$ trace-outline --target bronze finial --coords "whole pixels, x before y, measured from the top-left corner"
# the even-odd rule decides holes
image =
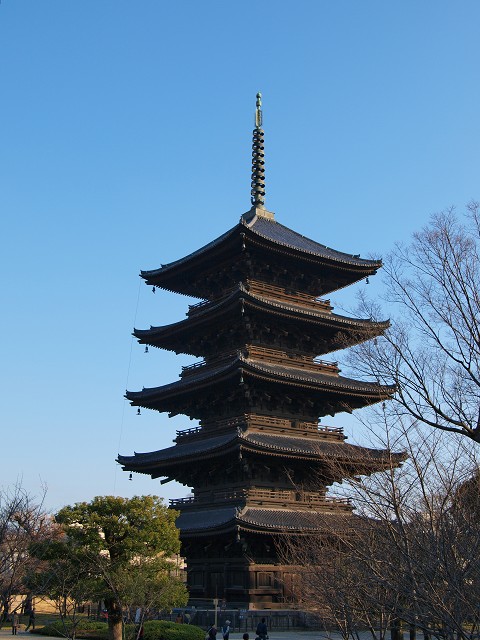
[[[265,177],[264,144],[264,132],[261,128],[263,121],[261,106],[262,106],[261,94],[259,91],[256,96],[255,128],[253,131],[251,191],[251,202],[254,207],[264,208],[265,200]]]
[[[255,121],[255,125],[257,128],[261,127],[263,123],[262,120],[263,120],[261,106],[262,108],[262,95],[259,91],[256,95],[256,108]]]

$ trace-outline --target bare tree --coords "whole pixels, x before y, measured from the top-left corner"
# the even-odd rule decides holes
[[[14,595],[24,593],[25,589],[23,581],[25,576],[34,566],[37,561],[29,553],[30,545],[43,539],[50,534],[52,520],[44,510],[43,505],[44,494],[39,501],[23,489],[21,485],[17,484],[12,487],[0,491],[0,601],[2,612],[0,619],[0,628],[9,615]]]
[[[440,433],[426,435],[409,424],[406,430],[389,429],[385,411],[379,411],[387,438],[383,444],[390,449],[404,447],[410,458],[399,468],[394,459],[388,468],[369,477],[345,481],[343,490],[353,501],[355,512],[350,518],[331,519],[330,531],[289,541],[283,550],[286,561],[305,568],[300,589],[305,603],[318,610],[319,617],[334,621],[346,636],[355,637],[360,629],[368,629],[374,638],[383,639],[389,627],[395,633],[400,621],[410,626],[413,636],[415,627],[436,638],[461,638],[465,640],[478,637],[480,620],[480,532],[477,527],[480,509],[478,464],[474,454],[461,439],[448,437]]]
[[[27,588],[37,597],[46,598],[54,603],[60,620],[55,629],[56,633],[68,638],[75,639],[80,622],[84,620],[81,614],[85,602],[102,600],[103,592],[99,589],[95,580],[86,569],[84,560],[81,550],[70,544],[65,534],[59,525],[55,525],[55,537],[32,544],[29,549],[32,557],[37,559],[37,565],[27,574],[25,581]]]
[[[345,636],[355,636],[360,628],[369,629],[374,637],[382,639],[390,626],[395,637],[401,620],[409,625],[413,637],[416,628],[439,638],[478,638],[480,621],[480,534],[478,530],[480,477],[475,447],[471,448],[471,441],[480,442],[480,212],[478,203],[469,204],[463,221],[451,209],[434,216],[428,226],[414,236],[408,246],[398,245],[384,263],[387,314],[378,303],[361,297],[359,315],[377,320],[391,315],[391,325],[384,335],[364,342],[350,351],[349,363],[357,376],[362,373],[384,384],[396,383],[398,389],[392,401],[367,412],[366,422],[382,435],[380,446],[392,451],[405,449],[409,458],[399,469],[395,458],[385,470],[366,478],[344,481],[343,489],[356,506],[352,518],[330,519],[330,529],[301,539],[290,538],[283,550],[285,561],[305,568],[299,590],[306,603],[337,624]],[[348,477],[339,469],[336,477]]]
[[[480,222],[479,203],[468,204],[465,220],[461,220],[452,209],[433,216],[429,225],[415,235],[408,246],[398,245],[385,261],[383,270],[387,294],[388,313],[382,312],[381,306],[362,298],[360,313],[375,319],[393,313],[390,329],[381,337],[364,343],[351,351],[350,363],[355,370],[385,383],[397,383],[397,392],[389,410],[400,416],[408,416],[413,420],[435,428],[464,435],[480,443]]]
[[[297,576],[296,593],[300,606],[314,616],[325,628],[340,631],[344,640],[351,638],[359,640],[361,633],[368,629],[374,638],[381,640],[385,638],[392,620],[392,603],[395,599],[395,594],[391,592],[390,585],[377,580],[372,572],[367,571],[361,558],[368,548],[371,553],[376,541],[370,528],[370,523],[354,516],[341,516],[327,519],[325,529],[314,535],[310,534],[294,537],[282,537],[278,542],[281,557],[286,562],[298,568]]]

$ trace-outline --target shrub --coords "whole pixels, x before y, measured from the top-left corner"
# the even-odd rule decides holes
[[[85,638],[99,640],[105,640],[108,636],[108,626],[105,622],[80,619],[76,626],[76,637],[80,639]],[[35,630],[35,633],[47,636],[56,637],[70,637],[72,632],[73,625],[71,621],[64,621],[58,620]]]
[[[165,620],[147,620],[143,626],[143,640],[204,640],[206,632],[192,624],[178,624],[174,622],[169,622]],[[105,622],[98,622],[95,620],[86,620],[80,619],[78,622],[75,635],[79,640],[86,638],[89,640],[107,640],[108,636],[108,624]],[[34,631],[44,636],[52,636],[58,638],[63,638],[71,636],[72,627],[72,623],[66,620],[64,624],[60,619]],[[125,627],[125,636],[126,640],[136,640],[136,626],[128,623]]]
[[[172,622],[157,620],[152,620],[144,622],[144,640],[204,640],[205,632],[200,628],[194,625],[180,624]]]
[[[204,640],[205,632],[201,628],[194,625],[181,624],[165,621],[153,620],[144,622],[144,636],[143,640]],[[93,640],[107,640],[108,636],[108,625],[106,622],[92,621],[80,619],[76,627],[76,637],[80,640],[84,639]],[[58,620],[54,622],[36,630],[36,633],[47,636],[60,637],[64,638],[71,636],[72,622]],[[126,640],[136,640],[136,625],[130,624],[125,626],[125,636]]]

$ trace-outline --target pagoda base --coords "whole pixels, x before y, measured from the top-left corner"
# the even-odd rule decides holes
[[[201,548],[202,554],[198,553],[198,545],[194,550],[191,546],[187,554],[187,585],[192,605],[199,606],[218,600],[219,606],[249,610],[291,608],[295,607],[295,579],[298,572],[294,567],[281,563],[276,554],[274,541],[267,535],[244,535],[239,542],[233,542],[226,536],[215,544],[207,544]],[[264,548],[263,558],[257,553],[260,545]],[[249,554],[256,545],[255,553]]]

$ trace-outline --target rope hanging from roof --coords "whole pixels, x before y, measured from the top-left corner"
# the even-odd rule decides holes
[[[264,207],[265,201],[265,172],[264,149],[264,132],[261,127],[263,123],[261,93],[257,93],[256,100],[255,129],[253,130],[252,159],[251,204],[255,207]]]

